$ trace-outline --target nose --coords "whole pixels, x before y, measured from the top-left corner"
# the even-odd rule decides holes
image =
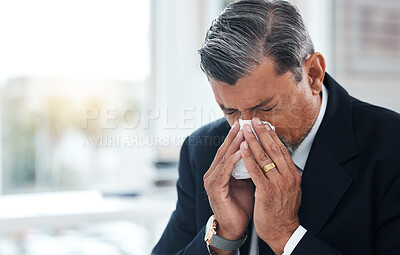
[[[256,116],[252,113],[250,112],[242,112],[240,118],[244,120],[250,120],[254,117]]]

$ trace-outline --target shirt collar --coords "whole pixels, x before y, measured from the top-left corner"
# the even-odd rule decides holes
[[[322,98],[320,110],[317,119],[314,124],[310,131],[306,137],[294,152],[292,156],[293,161],[297,167],[301,169],[303,171],[313,142],[317,132],[320,126],[325,113],[327,107],[328,97],[328,91],[325,86],[323,84],[321,94],[322,92]]]

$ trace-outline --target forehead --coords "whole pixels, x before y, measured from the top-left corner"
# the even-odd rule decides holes
[[[237,109],[242,108],[250,108],[267,99],[278,96],[288,90],[289,83],[293,83],[294,81],[290,72],[280,75],[276,73],[275,65],[273,61],[266,58],[262,63],[255,67],[252,73],[238,80],[233,86],[226,83],[214,80],[210,80],[216,101],[227,108],[233,108]]]

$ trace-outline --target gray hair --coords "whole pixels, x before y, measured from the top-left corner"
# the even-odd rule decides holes
[[[277,75],[291,71],[297,83],[302,80],[302,68],[307,57],[314,53],[314,46],[301,17],[297,9],[287,1],[277,0],[273,1],[263,0],[240,0],[229,5],[212,23],[206,35],[205,42],[199,51],[201,62],[201,68],[209,78],[233,85],[241,78],[251,73],[254,67],[260,64],[266,56],[275,61]]]

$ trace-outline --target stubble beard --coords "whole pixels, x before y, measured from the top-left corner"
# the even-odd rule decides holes
[[[304,132],[306,133],[302,135],[298,142],[294,143],[295,142],[291,142],[282,135],[281,134],[277,134],[278,137],[285,147],[287,148],[288,152],[290,155],[292,157],[295,151],[303,141],[308,135],[310,130],[307,131],[309,132]]]

